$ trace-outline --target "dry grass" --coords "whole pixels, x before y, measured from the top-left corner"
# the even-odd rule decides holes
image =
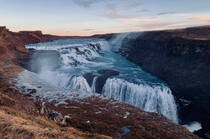
[[[79,131],[76,129],[69,127],[61,127],[54,122],[55,121],[45,119],[45,118],[38,116],[27,115],[23,113],[7,107],[1,105],[0,110],[0,138],[32,138],[37,139],[44,138],[49,139],[47,138],[70,139],[106,139],[110,137],[96,134],[92,134]]]
[[[15,100],[7,95],[0,92],[0,101],[2,99],[6,99],[12,102],[15,102]]]

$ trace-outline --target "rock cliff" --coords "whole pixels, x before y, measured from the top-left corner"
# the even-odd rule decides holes
[[[119,51],[120,54],[124,56],[138,65],[144,70],[149,72],[167,82],[176,98],[179,106],[179,115],[183,124],[185,124],[191,121],[200,121],[204,129],[196,133],[199,134],[204,134],[202,135],[205,139],[210,133],[210,104],[209,99],[210,101],[210,57],[210,26],[205,26],[203,27],[197,27],[177,30],[155,31],[139,33],[138,37],[133,38],[129,36],[129,39],[124,39],[121,49]],[[132,33],[129,34],[132,36]]]

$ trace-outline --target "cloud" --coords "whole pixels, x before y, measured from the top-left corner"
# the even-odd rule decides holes
[[[138,0],[116,0],[114,1],[110,0],[110,2],[105,4],[106,9],[107,9],[104,14],[105,17],[113,19],[131,18],[135,17],[133,16],[135,15],[131,15],[130,16],[129,11],[134,9],[142,5],[142,3]]]
[[[88,28],[86,29],[81,30],[83,31],[95,31],[97,29]]]
[[[84,8],[90,8],[91,6],[92,5],[97,3],[101,3],[102,2],[108,5],[113,4],[111,5],[115,5],[115,7],[120,5],[122,9],[123,8],[135,8],[140,6],[141,5],[143,4],[138,0],[72,0],[74,3]]]
[[[103,0],[73,0],[74,3],[82,7],[87,8],[91,7],[92,4],[100,2],[103,2]]]
[[[139,0],[108,0],[110,1],[106,3],[106,8],[107,6],[109,10],[110,9],[114,7],[115,9],[117,8],[119,10],[129,10],[134,9],[141,6],[143,3]]]
[[[103,13],[99,14],[106,18],[113,20],[124,19],[137,17],[134,14],[138,14],[134,12],[134,13],[128,11],[132,11],[136,9],[140,6],[142,5],[142,4],[141,0],[72,0],[74,3],[83,8],[90,8],[92,5],[100,3],[102,5],[99,5],[104,7],[101,12]]]
[[[121,19],[126,18],[130,18],[130,16],[129,15],[121,14],[116,10],[114,9],[107,11],[104,16],[108,18],[115,19]]]
[[[123,19],[119,20],[119,23],[126,25],[131,25],[135,24],[136,26],[136,24],[145,23],[151,23],[149,24],[154,23],[152,24],[159,22],[157,20],[149,18],[131,18],[129,19]]]
[[[127,18],[129,17],[125,14],[121,14],[119,9],[117,8],[119,8],[117,4],[116,6],[116,3],[107,3],[109,4],[105,4],[107,5],[105,6],[107,10],[105,11],[104,16],[108,18],[114,19]]]
[[[128,4],[127,7],[131,8],[135,8],[140,6],[144,3],[140,2],[140,0],[128,0]],[[124,0],[120,0],[122,1]]]
[[[158,22],[160,23],[156,22],[155,22],[153,23],[140,25],[136,25],[136,27],[140,27],[146,30],[162,29],[164,28],[166,28],[164,29],[169,28],[176,24],[176,23],[162,22]]]
[[[210,14],[208,15],[202,15],[195,17],[192,18],[192,19],[197,21],[210,23]]]
[[[143,13],[150,12],[150,10],[148,9],[142,9],[140,10],[135,11],[138,13]]]
[[[159,12],[161,13],[157,13],[157,15],[166,15],[171,14],[175,14],[177,12]]]

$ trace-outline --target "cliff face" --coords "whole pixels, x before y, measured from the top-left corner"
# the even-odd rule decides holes
[[[0,81],[0,138],[12,137],[10,138],[18,137],[33,138],[37,137],[50,138],[75,138],[111,138],[109,136],[116,138],[123,135],[123,138],[166,138],[175,139],[179,138],[186,139],[198,139],[199,137],[189,132],[187,129],[168,120],[164,117],[154,113],[145,112],[133,106],[117,102],[111,99],[89,98],[78,101],[70,101],[66,104],[55,106],[55,102],[46,102],[43,107],[39,102],[34,102],[30,99],[30,95],[27,96],[20,93],[18,90],[10,88],[13,84],[13,82],[9,82],[9,79],[15,77],[25,68],[20,66],[26,62],[24,60],[32,53],[24,48],[25,44],[42,42],[47,41],[51,41],[57,39],[63,39],[69,37],[61,37],[49,35],[43,35],[40,31],[26,32],[21,32],[15,33],[10,31],[4,27],[0,27]],[[82,132],[68,127],[74,127],[83,131]],[[36,90],[31,90],[31,93],[36,93]],[[108,136],[99,135],[97,134],[103,134]],[[66,115],[66,117],[61,115]]]
[[[97,34],[90,37],[95,38],[100,38],[108,40],[112,39],[115,35],[119,35],[116,33],[113,33],[109,34]]]
[[[179,105],[180,113],[180,117],[183,123],[186,123],[190,121],[200,121],[204,129],[200,132],[210,132],[210,100],[210,43],[210,27],[199,27],[195,28],[191,28],[180,30],[160,31],[150,32],[146,32],[134,39],[124,39],[122,47],[119,52],[130,60],[137,64],[143,69],[157,76],[163,80],[167,82],[176,98]]]
[[[70,38],[70,37],[63,36],[45,35],[40,31],[29,31],[13,32],[9,31],[6,27],[0,27],[0,61],[3,61],[17,57],[19,57],[23,56],[29,52],[25,47],[26,44],[37,43],[41,42],[52,41],[57,39],[61,39]]]

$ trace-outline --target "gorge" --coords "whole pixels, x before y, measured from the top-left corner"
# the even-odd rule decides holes
[[[89,96],[93,93],[102,94],[106,96],[138,107],[146,111],[159,113],[165,116],[169,119],[177,123],[178,123],[177,108],[171,91],[164,82],[140,69],[139,67],[132,63],[131,63],[119,55],[112,52],[112,46],[104,40],[92,39],[75,39],[71,40],[60,40],[47,43],[33,44],[25,47],[29,49],[36,49],[35,55],[32,60],[33,66],[31,70],[34,71],[33,68],[37,69],[39,66],[37,78],[30,77],[29,72],[21,74],[17,80],[19,87],[26,86],[21,92],[26,92],[27,89],[36,89],[37,91],[36,95],[46,97],[49,99],[60,96],[57,90],[64,92],[62,97],[67,100],[70,95],[72,95],[66,92],[75,92],[79,93],[75,99],[82,97]],[[53,87],[47,86],[45,89],[41,83],[33,87],[33,82],[41,79],[46,81],[53,85]],[[44,93],[48,88],[54,88],[50,93],[52,94]],[[38,51],[45,51],[46,49],[48,54],[44,53]],[[53,54],[50,50],[59,52]],[[42,86],[42,88],[38,90],[38,86]],[[88,74],[92,76],[84,76]],[[65,103],[64,99],[61,103]],[[86,81],[89,80],[89,83]]]
[[[63,37],[48,35],[44,35],[40,32],[24,32],[14,33],[4,28],[0,33],[2,42],[1,47],[6,53],[2,53],[1,62],[3,66],[1,73],[2,82],[1,83],[1,94],[8,97],[1,97],[1,105],[20,110],[28,114],[37,113],[50,120],[56,121],[60,125],[58,118],[63,116],[62,120],[68,128],[68,126],[76,128],[84,132],[101,134],[115,138],[172,138],[199,138],[180,125],[175,124],[183,122],[178,113],[179,107],[176,96],[174,97],[174,93],[169,87],[168,83],[148,73],[141,69],[143,67],[131,59],[127,60],[129,55],[128,51],[121,50],[130,50],[124,47],[127,42],[126,35],[122,35],[124,39],[111,41],[94,37],[73,39],[65,36]],[[138,35],[129,39],[129,40],[136,39]],[[15,97],[16,102],[9,102]],[[188,125],[187,127],[192,131],[195,131]],[[12,57],[6,58],[7,53],[8,54]],[[20,92],[23,96],[18,98]],[[120,55],[127,55],[126,58]],[[25,103],[31,105],[24,105]]]

